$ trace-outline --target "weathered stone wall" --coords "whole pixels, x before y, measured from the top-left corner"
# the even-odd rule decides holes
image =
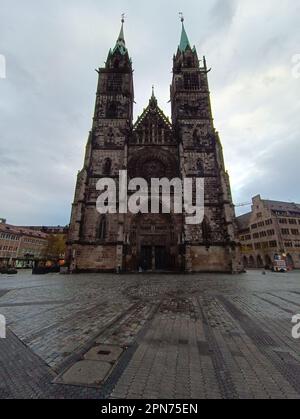
[[[171,90],[172,123],[158,106],[154,92],[142,114],[133,126],[132,114],[134,100],[132,67],[128,54],[117,48],[110,52],[104,68],[100,69],[92,131],[89,136],[83,168],[78,177],[71,219],[69,238],[69,255],[71,259],[78,269],[99,271],[114,270],[118,267],[128,270],[136,270],[141,256],[150,258],[147,248],[152,247],[153,260],[169,259],[172,270],[184,268],[188,271],[206,271],[229,272],[235,269],[235,254],[234,249],[235,231],[234,214],[229,179],[224,166],[222,147],[213,123],[205,60],[200,68],[196,50],[189,48],[183,52],[179,50],[174,60],[174,75]],[[155,178],[204,178],[205,188],[205,224],[186,225],[184,213],[164,220],[158,217],[150,219],[145,213],[137,224],[134,215],[108,214],[105,218],[96,211],[96,202],[100,192],[96,188],[97,181],[105,176],[117,180],[119,171],[127,168],[129,177],[139,177],[149,180]],[[159,253],[161,247],[165,248]]]
[[[207,248],[200,246],[190,246],[189,249],[187,259],[187,263],[192,273],[193,272],[223,272],[232,273],[232,256],[230,250],[223,247],[218,246],[214,246]]]
[[[106,245],[94,245],[94,246],[85,244],[87,245],[76,245],[72,248],[75,250],[74,270],[77,271],[83,270],[84,271],[116,271],[117,247],[113,245],[112,246]]]

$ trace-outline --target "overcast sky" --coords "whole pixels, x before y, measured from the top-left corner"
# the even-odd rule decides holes
[[[91,124],[97,81],[95,69],[103,65],[110,47],[114,45],[120,29],[120,16],[123,11],[127,16],[125,28],[126,43],[133,61],[136,102],[135,116],[147,105],[153,83],[161,108],[170,116],[169,87],[171,80],[172,57],[178,46],[181,28],[178,13],[184,11],[186,29],[192,44],[196,46],[200,58],[204,54],[212,70],[209,74],[211,96],[216,129],[220,132],[227,167],[230,172],[234,203],[251,202],[251,197],[259,193],[265,198],[300,202],[299,174],[300,154],[300,81],[291,60],[300,52],[300,0],[173,0],[129,1],[73,0],[0,0],[0,54],[6,57],[6,79],[0,79],[0,215],[13,224],[34,225],[66,225],[69,221],[77,171],[81,169],[87,137]]]

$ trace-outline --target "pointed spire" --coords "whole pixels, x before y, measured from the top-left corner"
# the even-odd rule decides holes
[[[156,107],[157,105],[157,100],[155,96],[154,89],[154,84],[152,87],[152,95],[149,101],[149,105],[152,107]]]
[[[124,29],[125,15],[123,12],[121,20],[121,29],[115,46],[113,52],[117,51],[118,49],[120,53],[124,55],[127,51],[124,34]]]
[[[122,15],[121,24],[121,28],[120,33],[118,38],[117,43],[123,43],[125,45],[124,28],[125,16],[124,12]]]
[[[182,29],[180,42],[179,49],[181,52],[185,52],[188,47],[191,49],[190,43],[184,26],[184,17],[182,12],[179,13],[181,19],[182,25]]]

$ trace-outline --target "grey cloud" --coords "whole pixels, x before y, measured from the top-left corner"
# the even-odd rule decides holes
[[[216,23],[214,24],[217,24],[223,26],[230,24],[236,12],[236,9],[238,4],[237,0],[217,0],[213,6],[210,13],[210,19]]]
[[[299,4],[293,0],[244,0],[240,2],[228,0],[183,2],[178,0],[164,2],[153,0],[150,5],[136,0],[116,1],[111,4],[95,0],[64,2],[57,0],[41,1],[1,0],[0,53],[7,56],[8,74],[7,80],[0,80],[0,159],[1,191],[0,214],[12,223],[29,224],[68,224],[77,171],[82,167],[85,144],[91,125],[97,79],[94,69],[105,61],[108,50],[115,42],[120,27],[119,16],[124,10],[128,17],[125,27],[126,42],[133,60],[136,98],[135,116],[147,105],[153,83],[161,107],[170,115],[169,86],[171,82],[172,56],[178,45],[180,33],[179,10],[185,13],[185,24],[191,43],[196,45],[199,56],[205,54],[213,70],[209,75],[215,124],[223,142],[226,163],[231,176],[234,202],[244,202],[259,192],[270,198],[300,201],[299,189],[297,179],[299,155],[299,112],[300,82],[291,76],[291,56],[300,52],[300,35],[298,29]]]

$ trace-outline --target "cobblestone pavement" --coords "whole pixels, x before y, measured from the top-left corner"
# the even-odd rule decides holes
[[[220,275],[112,275],[106,274],[63,276],[52,274],[45,276],[33,276],[28,272],[21,272],[16,276],[0,275],[0,313],[6,317],[8,326],[8,337],[0,340],[0,398],[249,398],[300,398],[300,340],[293,339],[291,335],[293,315],[300,313],[300,272],[262,275],[260,271],[251,271],[247,274],[238,276]],[[123,349],[123,354],[104,383],[99,388],[53,384],[54,379],[77,362],[96,344],[116,345]]]

